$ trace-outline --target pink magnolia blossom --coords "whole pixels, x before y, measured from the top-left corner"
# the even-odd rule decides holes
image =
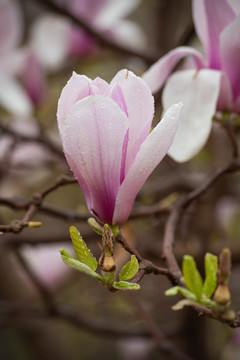
[[[127,220],[137,193],[150,174],[163,158],[171,145],[177,128],[181,104],[175,104],[168,110],[163,118],[149,135],[154,112],[154,100],[149,89],[142,79],[127,70],[120,70],[113,79],[110,84],[99,78],[92,80],[85,76],[74,73],[63,90],[59,100],[57,113],[59,130],[66,158],[80,185],[84,194],[89,211],[97,217],[100,221],[115,224],[121,224]]]
[[[238,113],[240,112],[240,10],[239,0],[193,0],[193,17],[196,31],[201,41],[205,52],[205,56],[195,49],[188,47],[180,47],[171,51],[155,63],[142,77],[153,92],[158,91],[167,79],[162,99],[165,110],[173,103],[183,100],[184,106],[178,130],[169,152],[171,157],[180,162],[187,161],[199,152],[206,142],[212,127],[212,118],[218,110],[225,110]],[[185,56],[192,57],[193,62],[187,62],[183,70],[178,71],[167,78],[179,60]]]
[[[48,13],[41,16],[34,22],[31,33],[31,42],[42,64],[47,70],[51,71],[61,67],[68,58],[73,56],[78,57],[82,57],[91,53],[96,49],[96,41],[84,31],[74,24],[67,18],[53,14]],[[119,43],[123,43],[127,46],[134,48],[143,48],[146,44],[146,40],[144,35],[139,26],[132,21],[123,19],[127,16],[136,8],[141,0],[70,0],[66,2],[59,0],[55,0],[60,6],[65,7],[72,13],[90,25],[96,30],[108,37]]]

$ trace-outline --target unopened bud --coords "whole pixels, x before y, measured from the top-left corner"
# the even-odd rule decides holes
[[[224,284],[219,284],[217,288],[214,295],[214,301],[221,305],[225,305],[230,302],[231,298],[231,295],[229,290],[228,285]]]
[[[42,226],[42,222],[29,221],[27,224],[27,226],[33,228],[37,228]]]
[[[218,281],[221,285],[221,283],[228,284],[228,282],[231,270],[231,253],[229,249],[228,248],[224,248],[226,249],[223,249],[219,257],[219,266]]]
[[[116,268],[114,261],[112,256],[108,256],[106,255],[103,262],[102,267],[103,271],[110,272],[114,271]]]

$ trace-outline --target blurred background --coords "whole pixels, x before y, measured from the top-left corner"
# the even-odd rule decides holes
[[[23,221],[29,209],[28,201],[33,198],[39,202],[38,194],[53,184],[60,175],[72,176],[61,149],[56,120],[57,102],[63,87],[74,70],[93,79],[98,76],[109,82],[121,68],[127,68],[140,75],[156,60],[174,47],[182,45],[198,45],[192,22],[191,0],[0,0],[0,189],[1,249],[0,268],[0,359],[16,360],[85,359],[116,359],[137,360],[182,358],[168,352],[167,344],[194,359],[218,359],[223,360],[240,359],[240,332],[207,318],[199,317],[193,309],[185,309],[177,312],[170,309],[178,299],[166,297],[163,292],[171,285],[165,277],[151,274],[143,278],[140,292],[109,292],[93,279],[68,268],[61,260],[59,250],[63,247],[72,253],[69,231],[70,225],[76,225],[97,259],[101,252],[97,244],[98,237],[86,223],[87,210],[81,190],[77,184],[70,184],[56,188],[46,194],[42,205],[30,220],[43,222],[40,228],[19,228],[18,220]],[[239,198],[240,194],[239,175],[232,175],[222,178],[197,202],[186,211],[177,230],[175,253],[180,265],[184,254],[194,255],[202,275],[204,272],[204,255],[208,251],[218,255],[225,246],[231,248],[233,264],[230,286],[232,297],[232,308],[237,312],[240,302],[239,266],[240,252]],[[153,173],[139,193],[134,205],[136,209],[161,203],[167,204],[178,195],[194,189],[210,174],[227,163],[231,156],[231,147],[225,131],[215,123],[207,146],[193,160],[181,165],[166,157]],[[145,258],[160,266],[166,266],[162,258],[162,238],[167,215],[161,214],[129,221],[123,228],[126,239]],[[131,256],[116,244],[114,256],[118,272]],[[154,124],[159,122],[161,114],[161,92],[155,96],[156,105]],[[60,307],[58,313],[54,309],[56,304]]]

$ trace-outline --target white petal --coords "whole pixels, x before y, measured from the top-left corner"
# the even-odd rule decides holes
[[[0,104],[10,112],[16,115],[21,116],[29,116],[32,110],[32,106],[30,101],[26,93],[17,81],[13,77],[1,74],[0,75]]]
[[[137,50],[143,49],[141,50],[146,49],[147,43],[147,39],[143,31],[140,26],[133,22],[132,21],[124,20],[125,21],[120,21],[112,28],[111,29],[111,33],[115,41],[120,44],[127,46],[133,49],[139,49]]]
[[[32,29],[31,38],[31,42],[34,49],[41,63],[45,67],[50,70],[55,70],[63,64],[67,57],[69,49],[69,37],[71,25],[69,21],[62,17],[53,15],[45,15],[40,17],[35,21]]]
[[[186,70],[174,73],[169,79],[164,89],[162,98],[164,109],[166,109],[172,104],[181,101],[183,102],[183,109],[179,126],[175,137],[171,147],[168,153],[173,159],[179,162],[187,161],[197,154],[205,144],[208,138],[212,124],[212,118],[215,113],[220,88],[221,72],[213,70],[201,70],[197,72],[194,70]]]
[[[137,7],[140,2],[140,0],[111,0],[113,1],[108,1],[104,7],[103,7],[101,12],[99,13],[94,21],[94,25],[100,29],[103,30],[108,29],[116,24],[116,21],[127,16],[128,15]]]
[[[171,51],[161,58],[155,63],[143,74],[142,79],[147,83],[153,94],[160,90],[169,75],[180,60],[184,57],[189,56],[193,57],[197,68],[202,67],[204,61],[203,57],[200,52],[190,47],[183,46],[175,49]]]

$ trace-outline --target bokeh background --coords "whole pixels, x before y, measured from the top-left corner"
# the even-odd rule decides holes
[[[164,347],[168,339],[174,349],[178,349],[193,359],[206,359],[235,360],[240,359],[240,332],[210,319],[199,317],[193,309],[186,309],[176,312],[170,307],[177,302],[177,297],[171,298],[165,296],[163,292],[171,286],[164,276],[148,275],[141,281],[141,290],[136,293],[122,292],[110,293],[93,279],[66,267],[61,260],[59,251],[62,247],[71,252],[72,248],[69,233],[69,225],[75,225],[94,254],[98,258],[101,252],[97,244],[99,238],[85,222],[77,220],[76,214],[86,214],[87,210],[81,190],[77,184],[69,184],[50,192],[43,201],[51,211],[43,210],[36,213],[33,220],[42,222],[42,228],[25,228],[18,233],[2,231],[0,238],[0,359],[17,360],[67,360],[113,359],[136,360],[177,358],[169,354]],[[103,46],[102,40],[90,35],[79,26],[71,22],[71,1],[58,0],[0,0],[0,78],[1,82],[0,99],[0,217],[2,226],[10,224],[14,220],[23,218],[26,210],[16,209],[5,199],[13,199],[15,203],[21,203],[51,185],[62,174],[72,176],[62,153],[56,119],[57,101],[63,88],[73,71],[94,78],[98,76],[108,81],[122,68],[128,68],[140,76],[152,62],[176,46],[183,45],[199,46],[193,27],[190,0],[128,0],[129,9],[112,12],[108,9],[114,1],[90,0],[76,0],[72,2],[75,7],[73,14],[102,36],[111,41]],[[231,248],[233,265],[230,286],[232,297],[232,308],[237,312],[240,302],[239,266],[240,254],[239,198],[240,194],[239,175],[229,175],[222,178],[185,212],[177,231],[175,253],[180,265],[184,254],[194,255],[202,275],[204,256],[207,251],[218,255],[223,247]],[[170,202],[180,194],[185,193],[197,187],[208,175],[228,162],[231,156],[231,146],[225,130],[218,124],[214,124],[210,138],[204,149],[192,160],[184,164],[178,164],[167,157],[153,173],[141,190],[135,202],[134,208]],[[123,228],[126,239],[143,257],[161,266],[165,266],[162,256],[162,239],[166,216],[162,214],[129,221]],[[118,272],[129,259],[130,255],[116,245],[114,256]],[[161,119],[161,92],[155,96],[156,104],[154,125]],[[63,309],[61,314],[55,313],[52,301]],[[162,340],[161,347],[152,334],[157,334]],[[8,7],[14,7],[14,15],[8,15]],[[116,0],[115,3],[126,3],[127,1]],[[50,5],[55,2],[57,9]],[[100,13],[104,20],[100,21]]]

